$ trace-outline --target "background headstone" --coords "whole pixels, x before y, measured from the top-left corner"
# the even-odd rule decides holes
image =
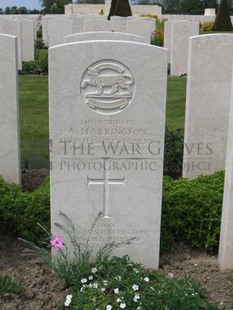
[[[20,184],[21,182],[20,155],[19,136],[19,123],[18,100],[18,91],[17,46],[17,38],[12,36],[4,35],[0,34],[0,141],[1,145],[0,152],[0,175],[6,182]]]
[[[167,74],[167,51],[162,48],[140,43],[121,41],[90,41],[60,45],[50,49],[49,61],[50,83],[50,137],[53,146],[50,159],[52,164],[51,177],[51,211],[52,233],[61,235],[62,231],[55,223],[65,224],[59,215],[60,211],[64,212],[73,222],[78,231],[78,241],[86,241],[87,233],[98,214],[103,213],[90,240],[92,246],[95,250],[107,243],[113,241],[121,243],[135,237],[131,245],[122,244],[111,254],[120,256],[127,254],[133,259],[149,267],[158,268],[159,260],[162,182],[163,178],[163,154],[165,123],[166,88]],[[103,88],[99,85],[102,78],[105,82]]]
[[[233,232],[232,228],[233,220],[233,84],[232,82],[231,95],[231,103],[229,117],[228,139],[227,146],[226,164],[225,175],[224,190],[223,203],[222,214],[221,227],[219,249],[219,253],[218,258],[220,265],[221,270],[229,269],[233,269]]]
[[[60,19],[56,18],[57,19],[49,20],[48,21],[48,31],[49,43],[49,47],[51,47],[57,45],[62,44],[65,36],[73,33],[73,24],[72,20],[61,18]]]
[[[127,20],[126,32],[129,33],[141,36],[144,38],[144,43],[150,44],[152,36],[155,31],[155,19],[153,18],[147,19],[140,18],[136,19],[131,19]]]
[[[35,25],[33,20],[26,19],[22,19],[22,60],[25,61],[34,61],[35,59]]]
[[[229,34],[204,35],[190,38],[189,48],[188,72],[185,123],[185,128],[183,170],[183,176],[189,178],[194,178],[202,174],[206,175],[225,169],[226,148],[227,140],[231,86],[231,77],[232,73],[231,69],[233,61],[233,35]]]
[[[188,52],[188,42],[189,37],[195,36],[199,34],[199,23],[197,22],[183,21],[179,21],[177,22],[173,22],[172,24],[172,28],[171,51],[171,75],[174,76],[178,76],[182,73],[180,72],[186,72],[187,74]]]
[[[173,21],[166,21],[164,24],[164,48],[167,48],[168,50],[168,63],[171,63],[171,45],[172,29],[172,25]]]
[[[113,25],[113,30],[117,32],[121,32],[123,33],[127,32],[127,22],[128,20],[137,19],[137,17],[131,16],[125,17],[115,16],[111,16],[111,20]]]
[[[83,24],[83,32],[103,31],[112,31],[113,29],[112,22],[105,19],[84,19]]]
[[[16,21],[6,18],[0,18],[0,33],[17,37],[17,45],[18,69],[21,70],[22,70],[22,23],[18,21]]]
[[[81,41],[100,40],[119,40],[130,41],[139,42],[143,43],[144,39],[144,38],[139,36],[130,34],[115,32],[103,32],[99,31],[101,32],[88,32],[73,34],[65,37],[64,39],[64,43],[78,42]]]

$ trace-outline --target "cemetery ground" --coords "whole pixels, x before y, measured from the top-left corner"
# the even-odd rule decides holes
[[[57,309],[61,302],[70,292],[64,281],[56,278],[48,267],[42,264],[34,257],[23,256],[25,245],[12,237],[1,234],[0,251],[0,274],[14,274],[15,279],[23,286],[23,291],[19,294],[14,295],[11,297],[0,297],[0,308],[3,310],[19,309],[24,310],[53,310]],[[217,309],[233,309],[232,299],[233,285],[233,272],[223,272],[219,271],[216,255],[208,255],[201,251],[191,249],[181,243],[179,245],[174,245],[172,249],[169,253],[161,255],[161,259],[159,273],[180,278],[184,278],[185,274],[200,283],[201,287],[206,289],[209,294],[209,300],[217,305]],[[191,308],[198,310],[203,308]],[[152,310],[157,308],[150,308]],[[182,308],[179,309],[187,310]]]

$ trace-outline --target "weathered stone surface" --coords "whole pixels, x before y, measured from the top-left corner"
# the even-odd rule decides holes
[[[1,175],[6,182],[19,184],[21,182],[20,161],[19,132],[18,94],[17,50],[16,37],[0,34],[0,140],[1,144],[0,153],[0,177]]]
[[[186,115],[185,116],[185,135],[183,176],[189,178],[194,178],[200,175],[212,174],[216,171],[225,169],[226,148],[228,128],[231,85],[231,69],[233,61],[233,35],[229,34],[214,34],[212,35],[204,35],[191,38],[189,44],[188,76],[187,81]]]
[[[66,35],[64,39],[64,43],[78,42],[81,41],[102,40],[119,40],[130,41],[139,42],[143,43],[144,39],[143,37],[131,34],[122,33],[116,32],[109,32],[99,31],[97,32],[92,32],[78,33],[67,36]]]
[[[51,159],[52,166],[51,175],[51,211],[52,233],[61,235],[62,231],[55,223],[65,224],[59,213],[63,212],[71,219],[77,230],[77,238],[80,243],[87,241],[88,233],[97,215],[101,215],[90,237],[90,247],[95,250],[109,242],[117,242],[119,246],[112,254],[120,256],[127,254],[134,260],[142,263],[148,267],[158,268],[159,257],[162,182],[163,176],[163,157],[167,69],[167,51],[162,48],[134,42],[112,41],[88,41],[61,45],[50,49],[49,63],[50,81],[50,137],[52,146]],[[132,241],[131,245],[126,244],[127,239]]]
[[[179,76],[182,72],[187,72],[188,54],[188,42],[189,37],[195,36],[199,34],[199,23],[197,22],[185,21],[180,21],[176,22],[172,22],[172,29],[171,52],[171,75],[175,76]]]

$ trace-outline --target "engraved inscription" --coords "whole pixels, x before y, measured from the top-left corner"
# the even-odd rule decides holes
[[[80,84],[81,91],[85,99],[87,106],[96,112],[102,114],[112,114],[117,113],[121,111],[127,107],[132,100],[133,94],[134,79],[131,73],[127,67],[120,63],[112,60],[106,61],[100,61],[92,65],[85,71],[81,80],[81,86]]]
[[[111,179],[109,176],[109,170],[104,169],[104,178],[100,179],[94,179],[87,177],[87,185],[103,185],[103,217],[105,218],[109,218],[109,185],[121,185],[125,186],[125,177],[118,179]],[[110,162],[110,159],[104,159],[104,162],[105,164]]]

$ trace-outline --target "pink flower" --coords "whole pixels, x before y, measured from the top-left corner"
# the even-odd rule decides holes
[[[61,250],[63,243],[63,238],[61,236],[57,235],[55,235],[50,241],[51,245],[54,249],[58,251]]]

